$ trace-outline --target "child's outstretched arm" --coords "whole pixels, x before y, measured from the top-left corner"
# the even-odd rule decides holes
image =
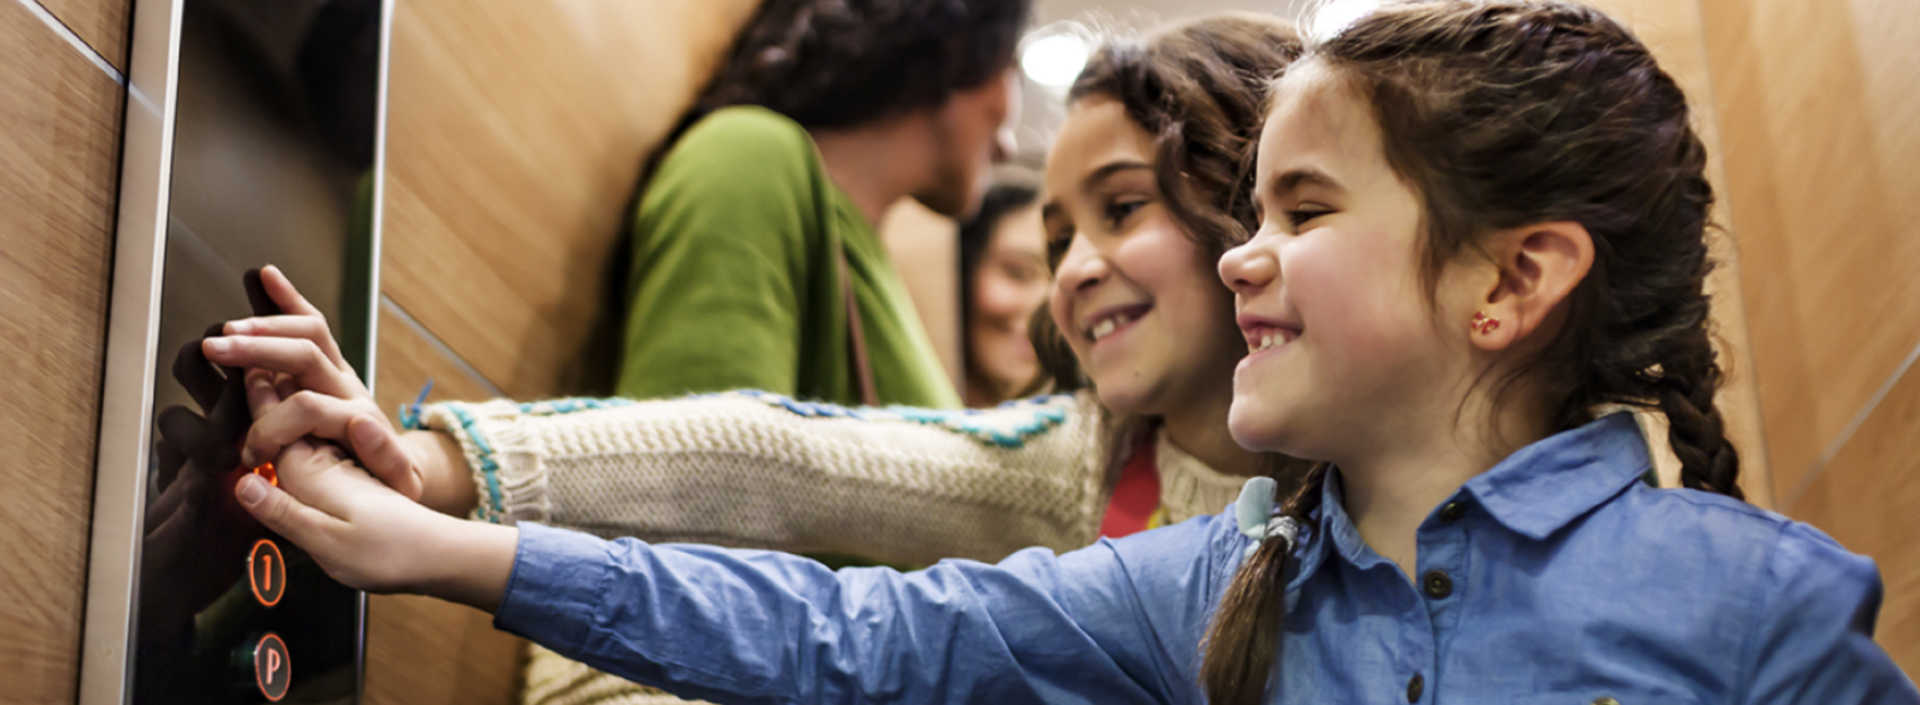
[[[1107,448],[1114,430],[1092,393],[1040,400],[986,412],[846,409],[754,392],[656,401],[570,400],[529,404],[506,402],[430,404],[418,417],[431,431],[396,432],[335,351],[325,322],[277,271],[266,270],[261,284],[295,314],[232,321],[208,358],[273,376],[286,405],[258,418],[245,446],[249,458],[271,458],[284,443],[311,435],[349,445],[370,473],[418,489],[421,502],[440,511],[502,522],[536,521],[603,535],[754,546],[795,552],[852,554],[893,564],[924,565],[949,556],[994,560],[1031,545],[1069,551],[1095,539],[1106,503]],[[1238,479],[1205,475],[1171,482],[1210,514],[1219,504],[1197,498],[1237,491]],[[720,506],[723,501],[754,508],[752,522]]]
[[[686,696],[733,702],[1049,702],[1158,703],[1195,701],[1193,657],[1224,556],[1239,556],[1245,541],[1213,516],[1057,557],[1044,549],[1025,550],[998,565],[953,560],[910,574],[875,567],[830,571],[815,561],[776,552],[607,540],[529,523],[513,528],[460,520],[415,504],[328,449],[299,440],[278,456],[280,489],[250,475],[236,490],[244,506],[269,527],[306,549],[329,574],[356,588],[426,594],[494,611],[498,625],[602,670]]]

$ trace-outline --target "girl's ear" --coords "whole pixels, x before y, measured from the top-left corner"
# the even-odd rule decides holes
[[[1476,347],[1489,351],[1503,350],[1528,337],[1543,324],[1558,305],[1565,300],[1590,271],[1594,258],[1593,238],[1583,225],[1569,220],[1528,225],[1494,234],[1485,244],[1498,268],[1498,275],[1480,311],[1485,317],[1462,322]]]

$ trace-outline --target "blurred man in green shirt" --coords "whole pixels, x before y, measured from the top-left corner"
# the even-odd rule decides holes
[[[635,215],[624,349],[618,385],[620,395],[645,398],[748,387],[841,404],[875,403],[957,408],[959,400],[878,237],[876,224],[888,205],[911,196],[938,213],[961,218],[977,206],[991,164],[1012,152],[1007,124],[1017,107],[1013,55],[1031,0],[770,0],[741,35],[692,123],[659,162]]]

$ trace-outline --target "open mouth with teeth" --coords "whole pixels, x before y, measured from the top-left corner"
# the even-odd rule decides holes
[[[1276,326],[1267,326],[1263,325],[1242,329],[1249,346],[1249,354],[1257,353],[1278,347],[1297,339],[1301,333],[1299,329]]]
[[[1097,342],[1128,327],[1151,309],[1151,305],[1140,305],[1114,309],[1104,313],[1082,332],[1091,340]]]

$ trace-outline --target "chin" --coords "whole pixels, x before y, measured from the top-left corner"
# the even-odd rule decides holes
[[[1124,381],[1111,384],[1104,384],[1096,377],[1091,377],[1092,386],[1101,403],[1111,412],[1122,415],[1150,415],[1155,413],[1149,401],[1151,391],[1138,384],[1128,384]]]
[[[1275,410],[1258,401],[1246,401],[1236,398],[1229,412],[1229,431],[1236,443],[1247,450],[1262,452],[1286,452],[1285,420]]]

